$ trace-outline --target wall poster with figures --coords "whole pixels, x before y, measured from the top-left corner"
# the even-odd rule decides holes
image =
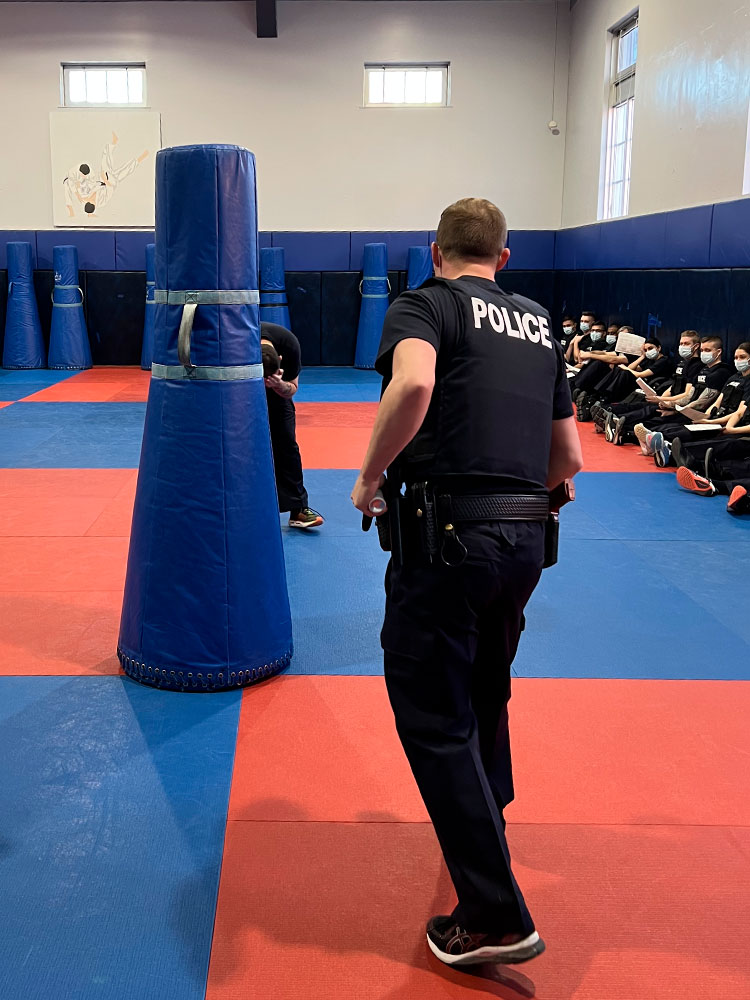
[[[155,159],[161,144],[160,115],[155,112],[136,110],[86,110],[59,110],[50,114],[50,128],[53,200],[53,225],[63,227],[152,227],[154,223]]]

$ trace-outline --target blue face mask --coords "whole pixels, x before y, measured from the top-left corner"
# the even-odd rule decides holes
[[[700,356],[701,360],[704,365],[710,365],[714,360],[714,356],[713,352],[709,351],[702,351]]]
[[[583,333],[587,333],[590,329],[590,324],[584,321],[580,321],[580,329]]]
[[[595,342],[600,340],[602,335],[601,332],[595,331],[593,332],[592,332],[590,336],[592,341]]]
[[[607,343],[607,344],[611,345],[615,344],[617,340],[617,336],[615,335],[608,335],[606,339]]]
[[[679,356],[684,359],[691,357],[692,353],[692,348],[688,346],[680,346],[678,350]]]
[[[735,360],[735,365],[736,369],[739,373],[743,373],[750,368],[750,360],[746,359],[742,360]]]
[[[650,360],[655,359],[658,355],[658,349],[649,349],[645,354],[646,358]]]

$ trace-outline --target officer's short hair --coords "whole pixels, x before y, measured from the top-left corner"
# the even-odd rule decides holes
[[[507,241],[507,224],[504,214],[489,200],[477,198],[464,198],[447,207],[442,213],[436,235],[436,242],[443,256],[448,260],[485,260],[498,257],[504,249]]]
[[[275,347],[269,343],[262,343],[261,348],[263,368],[265,377],[275,374],[280,369],[280,357]]]
[[[688,338],[695,343],[700,343],[701,339],[701,335],[695,330],[684,330],[680,335],[680,339],[684,338]]]
[[[84,211],[88,214],[93,214],[95,210],[96,206],[93,202],[86,202],[84,205]]]
[[[574,323],[578,322],[577,321],[574,317],[566,315],[562,318],[562,322],[563,324],[567,322]]]
[[[89,165],[84,163],[79,166],[79,170],[81,174],[87,175],[90,173],[90,169]]]
[[[649,344],[660,349],[662,345],[660,340],[656,337],[648,337],[644,343]]]
[[[588,316],[592,317],[592,319],[596,320],[596,314],[593,310],[585,309],[581,311],[581,316]]]
[[[701,338],[701,345],[711,345],[717,347],[715,348],[723,349],[723,343],[721,338],[715,335],[709,335]]]

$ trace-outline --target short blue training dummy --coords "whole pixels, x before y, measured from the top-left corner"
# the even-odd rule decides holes
[[[49,369],[70,369],[79,370],[92,368],[92,359],[83,308],[83,293],[79,283],[78,254],[76,246],[53,246],[53,263],[55,278],[48,362]]]
[[[387,272],[387,247],[385,243],[370,243],[364,245],[363,266],[363,277],[360,287],[362,300],[358,328],[355,357],[355,368],[373,369],[382,334],[384,319],[389,303],[389,288]]]
[[[408,248],[407,275],[407,290],[418,288],[433,276],[434,271],[431,254],[431,248],[424,246],[413,246]]]
[[[141,360],[141,369],[150,370],[153,359],[154,351],[155,307],[154,295],[155,285],[155,244],[147,244],[145,250],[146,288],[144,327]]]
[[[260,349],[255,161],[253,154],[233,145],[175,147],[156,154],[156,322],[154,355],[134,511],[118,650],[125,673],[144,683],[177,690],[219,690],[253,683],[285,669],[292,656],[292,635]]]
[[[2,365],[8,369],[36,369],[45,367],[45,350],[33,282],[33,260],[31,243],[25,242],[9,242],[7,246],[8,292]]]
[[[285,279],[284,249],[279,247],[260,249],[260,295],[261,311],[260,316],[262,322],[275,323],[291,331],[290,318],[287,302]]]

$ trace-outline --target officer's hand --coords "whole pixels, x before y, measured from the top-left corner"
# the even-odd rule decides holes
[[[369,504],[374,497],[377,491],[385,483],[385,477],[381,474],[375,479],[364,480],[361,474],[355,484],[351,495],[351,499],[355,507],[363,513],[369,514]]]
[[[264,377],[264,382],[266,387],[275,391],[279,394],[285,394],[286,390],[282,389],[283,381],[283,369],[280,368],[275,374]]]

